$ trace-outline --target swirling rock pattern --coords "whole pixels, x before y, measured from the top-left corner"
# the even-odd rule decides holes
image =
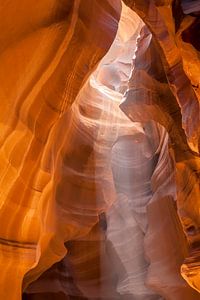
[[[62,117],[63,113],[67,111],[73,102],[83,82],[109,48],[116,34],[121,7],[121,2],[103,1],[88,1],[88,6],[84,6],[84,1],[64,1],[44,0],[36,4],[32,1],[27,2],[14,1],[2,3],[0,9],[2,31],[1,40],[1,110],[0,114],[1,126],[1,150],[0,154],[1,204],[0,217],[2,221],[0,230],[1,244],[1,252],[0,265],[4,271],[1,277],[1,284],[0,299],[21,299],[22,280],[24,287],[38,276],[46,269],[64,256],[66,252],[61,234],[56,235],[56,240],[52,236],[57,232],[56,215],[53,202],[54,176],[50,160],[51,155],[49,151],[55,142],[52,137],[52,133]],[[78,231],[73,225],[69,229],[72,235]],[[88,8],[97,13],[87,15]],[[56,241],[59,235],[62,241],[61,245]],[[25,275],[32,268],[31,274]],[[12,287],[7,289],[8,284]]]
[[[124,0],[124,4],[119,0],[43,0],[38,3],[11,1],[0,4],[1,27],[0,66],[1,89],[0,120],[1,135],[0,146],[0,183],[1,187],[0,210],[0,262],[2,273],[0,280],[0,299],[11,300],[43,300],[90,299],[159,300],[163,299],[182,300],[199,299],[200,277],[199,243],[200,239],[199,143],[200,124],[199,119],[199,43],[197,39],[199,7],[197,1]]]
[[[167,130],[171,138],[174,155],[176,173],[177,191],[177,203],[178,211],[189,245],[189,255],[181,269],[183,276],[193,288],[199,290],[199,230],[200,226],[199,207],[200,192],[199,187],[199,132],[199,74],[198,70],[199,66],[199,60],[198,43],[192,42],[192,36],[197,35],[198,13],[198,5],[191,4],[187,1],[187,7],[192,9],[184,12],[193,16],[184,15],[179,9],[182,3],[171,3],[171,1],[141,1],[124,1],[131,7],[144,19],[153,35],[154,44],[147,48],[146,46],[146,53],[138,52],[136,59],[137,66],[130,82],[130,90],[127,94],[126,100],[121,107],[132,119],[138,121],[151,119],[155,120],[164,126]],[[141,38],[141,46],[143,49],[143,44],[150,33],[146,30]],[[157,68],[154,64],[155,58],[162,61]],[[182,6],[184,9],[186,1],[183,1]],[[149,55],[153,58],[148,60],[147,55]],[[163,99],[168,99],[164,104]],[[142,103],[143,110],[139,107]],[[190,30],[190,34],[187,33],[187,29]],[[142,114],[145,109],[146,115]],[[138,80],[137,84],[134,80]]]

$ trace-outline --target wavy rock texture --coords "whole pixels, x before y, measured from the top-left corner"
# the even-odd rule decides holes
[[[124,4],[118,0],[79,0],[69,1],[43,0],[38,3],[11,1],[0,4],[0,12],[2,28],[0,55],[1,98],[0,115],[1,136],[0,165],[1,200],[0,205],[0,264],[2,269],[0,299],[13,300],[76,299],[160,300],[165,299],[182,300],[199,299],[200,284],[199,235],[200,230],[199,153],[199,43],[196,38],[199,26],[199,6],[197,1],[182,1],[125,0]]]
[[[83,82],[96,64],[108,50],[115,36],[121,8],[120,2],[104,1],[88,1],[88,6],[82,1],[62,1],[44,0],[36,4],[32,1],[26,2],[13,1],[2,3],[0,7],[1,22],[2,28],[0,65],[1,63],[1,108],[0,112],[1,126],[1,150],[0,154],[1,201],[0,217],[2,221],[0,230],[1,242],[1,252],[0,265],[4,271],[1,280],[0,299],[20,299],[22,282],[26,286],[46,269],[65,255],[66,251],[64,244],[65,239],[60,232],[57,223],[60,216],[56,211],[55,195],[56,191],[54,171],[51,167],[49,152],[55,142],[51,133],[60,121],[62,116],[71,106]],[[81,221],[77,228],[76,221],[68,221],[68,228],[65,233],[68,237],[83,234],[97,219],[92,217],[82,229]],[[87,14],[88,8],[96,13]],[[32,268],[31,274],[25,275]]]
[[[200,164],[199,159],[199,116],[199,49],[198,42],[194,42],[194,37],[197,32],[199,22],[198,15],[198,6],[190,1],[177,2],[165,1],[135,1],[134,4],[130,1],[125,1],[131,7],[142,17],[145,21],[154,37],[152,45],[149,46],[145,52],[139,51],[136,60],[136,67],[130,82],[130,89],[122,107],[132,120],[140,121],[155,120],[164,126],[169,133],[172,143],[176,171],[177,193],[177,203],[178,211],[189,245],[189,253],[184,265],[181,269],[183,276],[193,288],[199,290],[200,285],[199,278],[199,229],[200,227],[199,206],[200,193],[199,188],[199,168]],[[143,44],[148,44],[147,38],[150,34],[146,29],[141,37],[141,48],[144,48]],[[185,13],[192,13],[192,16],[185,16],[181,10],[181,4]],[[154,61],[160,57],[161,62],[155,67]],[[163,99],[169,99],[164,102]]]

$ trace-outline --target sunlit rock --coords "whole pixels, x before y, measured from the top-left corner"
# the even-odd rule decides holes
[[[113,300],[198,300],[200,288],[200,222],[199,147],[200,143],[199,84],[199,1],[143,0],[62,0],[43,0],[38,2],[6,1],[0,5],[1,27],[0,64],[1,94],[0,109],[0,255],[0,264],[2,271],[0,282],[0,300],[64,300],[68,299]]]

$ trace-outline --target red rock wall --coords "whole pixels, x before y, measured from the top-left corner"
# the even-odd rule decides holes
[[[199,6],[186,1],[124,0],[127,7],[118,0],[80,0],[68,1],[43,0],[39,2],[6,2],[0,6],[1,25],[0,70],[1,85],[0,118],[1,137],[0,160],[0,221],[0,263],[2,271],[0,290],[0,299],[17,300],[22,298],[30,300],[51,299],[150,299],[198,300],[200,287],[199,266],[200,193],[199,188],[199,46],[198,38],[199,22]]]

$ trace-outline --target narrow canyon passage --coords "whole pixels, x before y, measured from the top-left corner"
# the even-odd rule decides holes
[[[169,242],[167,235],[162,238],[168,253],[162,257],[162,246],[157,245],[159,238],[166,231],[159,218],[154,220],[155,226],[162,229],[156,233],[151,231],[147,209],[149,203],[162,196],[164,205],[167,195],[172,216],[167,212],[162,216],[165,226],[170,227],[178,219],[175,209],[176,191],[174,175],[174,168],[169,151],[169,138],[165,128],[153,121],[141,123],[130,120],[120,108],[120,104],[125,100],[129,86],[129,80],[134,69],[135,55],[141,30],[145,26],[141,19],[127,7],[123,5],[119,28],[114,42],[94,73],[90,76],[78,95],[69,112],[63,115],[58,131],[57,136],[66,135],[66,142],[60,144],[59,138],[55,139],[55,143],[52,153],[52,161],[59,152],[58,162],[63,158],[64,164],[54,162],[54,168],[59,175],[56,196],[58,213],[64,221],[66,228],[73,225],[81,230],[85,228],[86,232],[79,237],[70,239],[65,243],[68,253],[63,260],[48,270],[27,288],[26,299],[57,299],[79,299],[154,300],[169,299],[167,294],[174,293],[172,289],[178,289],[176,299],[187,299],[187,293],[183,294],[182,289],[188,289],[178,273],[174,276],[174,268],[178,268],[180,264],[180,258],[176,257],[179,244],[176,240],[176,233]],[[169,292],[165,286],[169,283],[160,277],[156,265],[164,265],[166,259],[169,265],[164,268],[167,276],[173,276],[175,288],[168,286]],[[152,188],[152,177],[161,178],[164,183],[160,185],[158,191]],[[151,247],[160,252],[161,256],[153,259],[149,253]],[[144,45],[143,51],[149,45],[151,38],[149,34]],[[154,276],[149,272],[149,268],[154,270]],[[171,256],[176,255],[173,261],[169,262]],[[56,290],[61,292],[60,296],[55,294]],[[92,229],[86,229],[93,223]],[[157,215],[153,213],[153,218],[157,218]],[[52,277],[55,283],[51,285]],[[163,178],[163,172],[167,178]],[[58,280],[56,274],[60,274]]]
[[[26,1],[13,0],[0,4],[0,21],[2,29],[0,39],[0,264],[2,272],[0,278],[0,300],[199,300],[200,280],[199,272],[200,268],[200,213],[199,156],[200,144],[199,43],[197,39],[200,8],[198,1],[183,0],[41,0],[37,3],[32,0]]]

